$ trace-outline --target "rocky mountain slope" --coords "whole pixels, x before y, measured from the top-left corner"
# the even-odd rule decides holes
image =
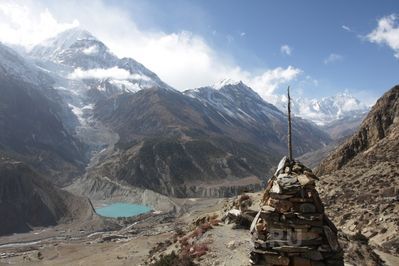
[[[0,45],[0,133],[0,149],[27,163],[54,182],[60,184],[66,183],[70,178],[83,170],[85,161],[84,154],[84,145],[74,138],[71,126],[63,122],[70,120],[73,124],[74,116],[56,92],[51,86],[52,79],[42,71],[22,58],[7,47]]]
[[[324,125],[320,126],[322,130],[329,134],[329,135],[333,140],[338,141],[345,138],[349,137],[356,132],[359,128],[361,123],[368,113],[368,111],[358,110],[360,111],[355,112],[350,115],[345,116],[324,124]]]
[[[286,147],[287,139],[286,135],[287,127],[287,116],[273,105],[264,101],[261,97],[250,88],[241,82],[232,83],[224,82],[220,87],[205,87],[186,91],[185,94],[193,98],[198,100],[209,109],[211,108],[224,118],[226,131],[237,130],[231,134],[257,145],[264,145],[264,147],[271,148],[278,151],[282,154],[286,152]],[[299,155],[311,150],[324,146],[330,142],[329,137],[313,124],[296,117],[293,123],[293,132],[294,154]],[[248,138],[246,135],[252,134]]]
[[[322,175],[320,183],[321,192],[324,201],[328,207],[328,211],[335,222],[342,230],[353,234],[358,233],[373,246],[377,246],[385,251],[398,255],[399,209],[399,179],[399,162],[398,158],[399,144],[399,86],[395,86],[381,97],[373,107],[355,134],[328,156],[320,165],[317,174]]]
[[[270,168],[276,161],[276,155],[285,153],[286,123],[286,116],[273,106],[265,102],[248,87],[241,83],[236,85],[227,85],[218,91],[210,88],[205,88],[183,93],[161,88],[143,90],[131,95],[125,95],[99,102],[94,109],[95,117],[117,132],[120,138],[115,150],[109,153],[106,159],[88,174],[96,176],[102,175],[122,180],[132,185],[151,189],[164,194],[176,196],[227,196],[235,194],[244,189],[259,189],[260,179],[270,173]],[[294,130],[297,134],[296,143],[296,154],[310,150],[329,142],[329,137],[310,123],[299,119],[294,122]],[[213,92],[214,99],[221,95],[217,103],[212,104],[199,95],[204,90]]]
[[[28,113],[12,104],[5,104],[3,120],[14,127],[8,128],[6,136],[15,137],[20,130],[22,135],[14,141],[4,139],[2,148],[17,155],[24,154],[9,147],[11,142],[26,149],[32,141],[28,155],[41,154],[36,157],[21,158],[35,166],[37,170],[54,170],[48,176],[56,175],[55,182],[60,185],[66,185],[75,177],[94,178],[96,183],[111,180],[120,184],[148,189],[171,196],[226,196],[235,194],[242,190],[259,189],[261,179],[270,174],[270,168],[286,150],[286,116],[272,105],[262,100],[253,90],[242,83],[234,84],[225,84],[219,88],[201,88],[181,93],[161,81],[158,76],[131,58],[118,58],[99,40],[86,31],[76,28],[64,32],[36,46],[29,54],[28,62],[33,74],[37,72],[49,80],[44,83],[39,78],[37,87],[13,97],[14,90],[8,90],[9,98],[23,99],[36,94],[45,95],[39,107],[29,106],[30,110],[42,110]],[[313,124],[301,119],[295,119],[293,124],[295,149],[297,155],[325,146],[332,140]],[[17,86],[7,80],[5,88]],[[37,165],[33,164],[35,158],[41,158]],[[86,175],[82,170],[89,165]],[[36,147],[38,142],[42,149]]]
[[[0,221],[0,235],[25,232],[30,231],[32,228],[50,226],[60,223],[69,223],[76,222],[87,223],[92,222],[98,219],[89,200],[85,198],[75,196],[67,192],[54,187],[51,183],[40,176],[22,162],[16,161],[2,154],[0,158],[0,215],[2,218]]]

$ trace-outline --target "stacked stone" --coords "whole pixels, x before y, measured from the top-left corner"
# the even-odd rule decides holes
[[[318,179],[309,168],[297,161],[292,161],[284,157],[280,162],[274,176],[269,180],[264,194],[261,208],[252,223],[250,230],[252,235],[253,247],[250,256],[250,264],[261,265],[319,266],[326,265],[343,265],[343,252],[337,240],[337,229],[324,213],[324,207],[315,188],[315,183]]]

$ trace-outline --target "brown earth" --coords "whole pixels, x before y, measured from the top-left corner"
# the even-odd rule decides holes
[[[86,232],[79,232],[67,239],[49,239],[38,243],[25,246],[4,246],[5,238],[0,238],[0,265],[7,265],[11,264],[24,265],[143,265],[148,264],[174,251],[178,253],[183,251],[186,246],[191,247],[187,252],[193,257],[193,262],[202,265],[249,265],[249,252],[251,247],[249,230],[245,228],[240,229],[234,224],[225,224],[220,220],[236,201],[236,198],[220,199],[209,199],[200,198],[181,200],[179,203],[185,211],[177,217],[169,213],[154,214],[130,221],[120,230],[90,234]],[[340,244],[344,248],[346,265],[382,265],[381,257],[389,257],[389,254],[379,251],[380,256],[360,239],[353,238],[340,231]],[[251,193],[252,209],[255,210],[259,208],[262,193]],[[393,262],[386,265],[395,265]]]

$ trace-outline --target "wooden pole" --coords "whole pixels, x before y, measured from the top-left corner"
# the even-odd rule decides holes
[[[293,159],[292,154],[292,138],[291,131],[292,133],[291,124],[291,103],[290,92],[290,88],[289,85],[287,90],[288,98],[288,146],[289,160],[291,160]]]

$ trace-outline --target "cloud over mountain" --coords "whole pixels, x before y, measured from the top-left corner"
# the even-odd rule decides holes
[[[256,72],[242,68],[232,59],[216,50],[201,36],[188,31],[182,31],[166,33],[160,30],[142,30],[125,11],[101,1],[80,2],[72,1],[60,3],[57,8],[51,9],[39,2],[24,0],[17,3],[7,0],[0,2],[0,12],[3,16],[0,20],[0,41],[30,47],[66,29],[79,26],[88,30],[100,39],[119,57],[133,57],[155,72],[166,82],[179,90],[204,86],[226,78],[241,80],[253,87],[266,100],[273,101],[272,95],[278,86],[293,80],[303,71],[296,67],[292,66],[261,69]],[[111,70],[92,70],[84,72],[80,70],[72,75],[75,79],[90,76],[104,76],[124,74],[115,69]],[[96,52],[94,48],[88,47],[84,52],[88,54]],[[286,48],[284,53],[291,53],[291,47],[288,52]]]
[[[378,26],[370,33],[366,37],[370,42],[380,44],[384,44],[390,47],[394,52],[394,56],[399,60],[399,26],[397,22],[398,20],[398,15],[392,14],[381,18],[378,21]]]
[[[103,79],[112,78],[118,80],[130,79],[141,80],[148,80],[150,79],[146,76],[137,74],[132,74],[127,71],[127,70],[116,67],[111,67],[113,68],[101,69],[103,68],[98,68],[86,70],[82,70],[81,68],[76,68],[69,76],[70,79]]]

